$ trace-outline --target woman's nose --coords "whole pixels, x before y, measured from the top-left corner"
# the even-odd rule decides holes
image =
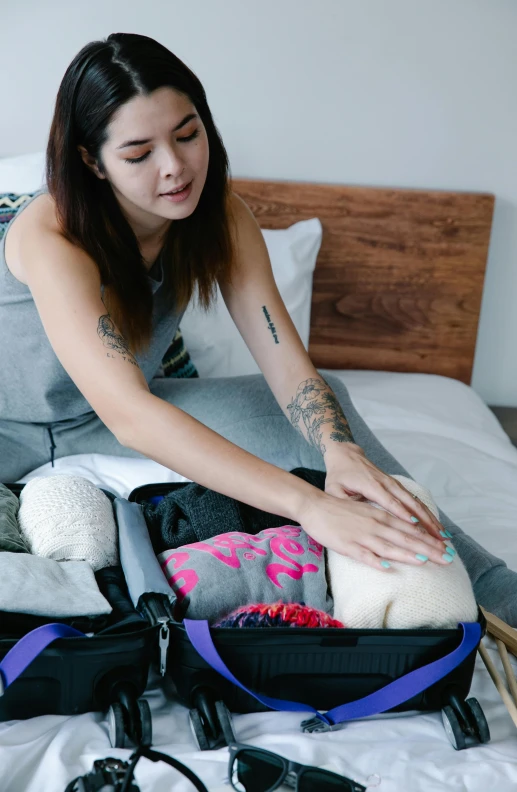
[[[162,176],[165,177],[169,175],[174,177],[180,175],[185,168],[185,164],[181,156],[173,149],[171,149],[164,153],[161,167],[162,171]]]

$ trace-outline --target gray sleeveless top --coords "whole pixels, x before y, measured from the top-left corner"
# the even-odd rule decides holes
[[[88,413],[93,414],[93,409],[69,376],[59,361],[46,335],[29,288],[14,277],[7,266],[5,258],[5,240],[11,224],[36,196],[48,191],[46,186],[36,192],[21,208],[8,225],[0,244],[0,419],[49,425],[78,418]],[[148,273],[153,295],[152,335],[149,347],[143,352],[135,356],[148,383],[158,372],[163,357],[173,339],[183,312],[179,314],[166,298],[163,286],[163,265],[161,253]]]

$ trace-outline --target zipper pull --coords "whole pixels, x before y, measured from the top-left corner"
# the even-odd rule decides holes
[[[166,672],[168,650],[170,637],[169,622],[164,616],[159,619],[160,624],[159,639],[160,667],[160,673],[163,678]]]
[[[145,593],[140,597],[137,608],[140,613],[154,626],[159,624],[159,632],[158,637],[160,661],[160,673],[163,677],[166,672],[168,650],[170,638],[170,632],[169,625],[173,618],[173,609],[170,602],[163,594]]]

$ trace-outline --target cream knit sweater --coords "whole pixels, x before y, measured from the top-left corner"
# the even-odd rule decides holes
[[[331,593],[334,601],[334,618],[339,619],[349,628],[388,628],[392,629],[429,628],[455,628],[459,621],[477,621],[477,606],[471,583],[460,557],[456,554],[453,562],[444,566],[429,561],[417,566],[391,561],[391,568],[386,571],[381,571],[331,550],[327,550],[327,568]],[[438,510],[429,491],[409,478],[397,475],[396,479],[431,510],[438,518]]]

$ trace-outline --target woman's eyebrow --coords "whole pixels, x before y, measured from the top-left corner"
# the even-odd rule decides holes
[[[147,138],[149,139],[131,140],[127,141],[117,147],[117,150],[132,146],[144,144],[151,142],[153,139],[151,138]],[[191,113],[186,116],[183,119],[172,131],[173,132],[177,131],[184,126],[193,119],[198,118],[198,115],[194,113]]]

